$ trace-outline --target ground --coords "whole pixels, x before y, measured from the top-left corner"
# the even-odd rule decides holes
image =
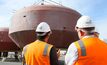
[[[4,60],[6,61],[2,61],[2,58],[0,58],[0,65],[22,65],[22,62],[19,60],[15,60],[15,58],[13,57],[9,58],[11,57],[9,57]],[[60,61],[60,65],[64,65],[64,57],[66,52],[61,50],[60,53],[61,54],[59,59]],[[10,53],[9,55],[11,55]]]
[[[22,65],[21,62],[0,62],[0,65]]]

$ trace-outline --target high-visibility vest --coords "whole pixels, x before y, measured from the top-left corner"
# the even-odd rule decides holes
[[[34,42],[28,45],[26,50],[25,55],[24,53],[26,65],[50,65],[50,51],[52,47],[52,45],[48,44],[45,42],[37,40],[37,41]]]
[[[78,41],[74,42],[78,50],[78,59],[76,63],[75,61],[75,65],[107,65],[107,44],[100,40],[100,39],[93,37],[89,38],[85,38]]]

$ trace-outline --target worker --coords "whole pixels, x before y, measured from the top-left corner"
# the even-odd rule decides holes
[[[50,35],[52,34],[52,32],[49,25],[45,22],[41,22],[37,27],[36,29],[37,39],[37,40],[25,46],[23,49],[22,56],[23,54],[23,65],[25,64],[26,65],[59,65],[57,54],[56,48],[52,45],[47,43]]]
[[[0,60],[1,58],[2,52],[0,52]]]
[[[2,52],[2,61],[1,59],[2,62],[6,61],[6,60],[8,56],[8,52]]]
[[[65,61],[66,65],[107,65],[107,44],[106,44],[97,37],[94,36],[95,28],[95,26],[92,21],[90,17],[88,16],[81,16],[78,20],[76,25],[75,28],[78,34],[80,40],[76,41],[71,44],[70,45],[68,49],[67,53],[65,57]]]
[[[14,56],[16,61],[19,61],[18,55],[18,51],[13,52],[15,53]]]

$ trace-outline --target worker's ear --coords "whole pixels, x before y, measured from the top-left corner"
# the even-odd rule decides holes
[[[81,31],[83,30],[78,30],[80,31],[80,35],[83,36],[84,36],[85,32]]]
[[[52,31],[48,32],[48,36],[49,36],[53,33],[51,32]]]

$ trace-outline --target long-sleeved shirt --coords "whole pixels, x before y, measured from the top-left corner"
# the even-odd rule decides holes
[[[72,43],[69,47],[67,52],[65,56],[65,64],[68,65],[73,65],[76,61],[78,58],[78,51],[74,43]]]
[[[52,47],[50,53],[50,65],[59,65],[57,54],[57,52],[55,48],[56,47]]]
[[[75,65],[73,64],[77,61],[78,57],[78,50],[74,43],[70,43],[72,44],[68,47],[68,50],[65,56],[65,64],[68,65]],[[92,35],[90,36],[84,36],[83,38],[95,37]]]

